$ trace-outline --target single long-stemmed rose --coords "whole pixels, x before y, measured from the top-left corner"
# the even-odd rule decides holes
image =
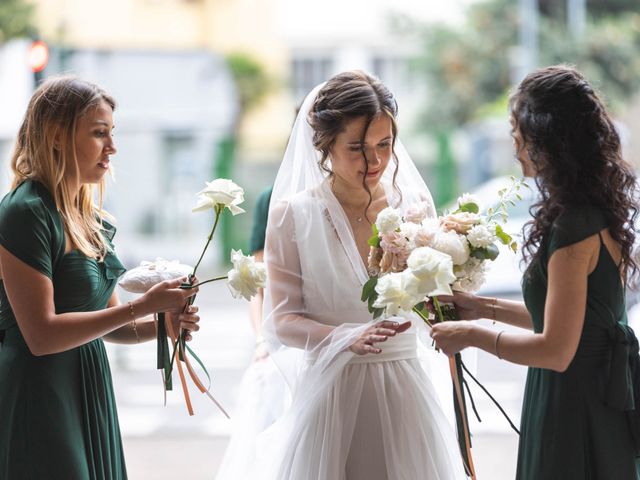
[[[225,275],[212,278],[196,283],[196,273],[213,238],[223,212],[227,208],[234,216],[245,211],[238,206],[244,201],[244,193],[241,187],[226,179],[219,179],[206,183],[207,187],[198,193],[198,203],[192,210],[196,212],[213,210],[215,217],[212,228],[195,267],[191,268],[176,261],[169,262],[160,258],[153,262],[142,262],[140,266],[129,271],[119,283],[122,288],[133,293],[143,293],[161,281],[187,277],[187,281],[181,287],[187,289],[195,288],[211,282],[227,279],[232,295],[236,298],[243,297],[248,300],[265,286],[266,270],[262,262],[256,262],[254,257],[244,255],[241,250],[232,250],[231,255],[232,269]],[[167,390],[172,390],[172,369],[176,363],[189,414],[194,415],[181,362],[183,361],[190,376],[199,390],[204,393],[228,416],[224,410],[199,379],[191,365],[187,353],[200,365],[206,375],[210,379],[206,368],[195,353],[186,343],[186,334],[180,331],[176,332],[170,322],[166,322],[165,315],[162,311],[158,314],[157,331],[157,368],[163,371],[165,395]],[[173,353],[169,353],[168,337],[173,345]],[[190,298],[189,304],[193,303],[195,295]]]
[[[215,217],[214,222],[204,247],[197,262],[187,280],[181,288],[194,288],[207,283],[228,278],[234,270],[230,271],[228,275],[213,278],[196,283],[196,273],[212,240],[223,212],[227,208],[234,216],[245,211],[238,206],[244,201],[244,190],[232,181],[227,179],[217,179],[206,183],[206,188],[198,192],[198,203],[191,211],[196,212],[213,210]],[[158,368],[163,369],[165,381],[165,390],[171,389],[171,375],[176,355],[178,359],[176,363],[189,413],[193,414],[185,378],[180,361],[184,361],[192,379],[200,391],[207,394],[226,415],[224,410],[204,386],[195,373],[190,364],[186,352],[190,353],[209,377],[205,367],[193,350],[186,343],[186,332],[182,331],[178,332],[166,331],[172,327],[167,325],[160,313],[157,332],[158,356]],[[173,343],[173,352],[170,357],[167,343],[167,332]],[[232,255],[245,258],[241,252],[234,251]],[[189,298],[188,304],[192,305],[195,299],[195,295]],[[264,286],[264,275],[261,282],[254,290]]]

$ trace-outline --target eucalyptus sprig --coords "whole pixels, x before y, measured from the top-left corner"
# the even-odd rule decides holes
[[[510,176],[511,184],[507,187],[503,188],[498,191],[498,203],[496,208],[490,207],[487,211],[487,221],[495,223],[495,230],[496,236],[501,243],[510,247],[513,252],[517,252],[517,245],[512,236],[505,232],[500,223],[505,224],[509,216],[508,209],[515,206],[517,201],[521,201],[523,197],[520,192],[523,188],[532,189],[523,179],[518,179],[514,176]]]

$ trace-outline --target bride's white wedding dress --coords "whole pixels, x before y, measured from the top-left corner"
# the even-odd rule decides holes
[[[286,200],[272,204],[267,235],[266,259],[269,270],[268,291],[271,304],[265,311],[272,326],[274,342],[282,344],[274,359],[288,372],[293,385],[293,402],[285,414],[260,440],[261,461],[257,465],[254,478],[278,480],[453,480],[466,478],[453,429],[440,408],[436,392],[417,358],[418,329],[422,328],[417,317],[406,317],[414,322],[412,328],[380,344],[381,354],[356,355],[347,348],[373,321],[365,303],[360,300],[362,287],[369,277],[356,247],[348,220],[326,181],[315,188],[300,192]],[[403,192],[404,203],[417,199]],[[394,194],[386,184],[388,199]]]
[[[313,132],[306,118],[322,85],[318,86],[307,96],[300,109],[272,192],[266,236],[265,257],[267,268],[264,308],[264,334],[270,348],[271,356],[285,376],[292,393],[290,406],[279,420],[258,437],[257,460],[250,478],[269,480],[460,480],[466,478],[453,428],[440,408],[436,393],[417,357],[417,341],[427,330],[416,316],[410,329],[378,345],[383,353],[357,356],[348,348],[374,321],[361,297],[362,287],[369,277],[357,248],[349,221],[331,189],[327,172],[319,166],[320,155],[313,145]],[[380,179],[389,205],[403,210],[422,200],[429,203],[429,216],[436,216],[433,201],[418,171],[400,142],[395,138],[394,156]]]

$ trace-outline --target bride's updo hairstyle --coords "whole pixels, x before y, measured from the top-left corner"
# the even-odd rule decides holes
[[[365,125],[361,139],[363,160],[365,160],[365,173],[362,184],[370,198],[365,213],[372,201],[370,190],[366,183],[366,173],[368,169],[364,147],[364,143],[369,126],[374,119],[381,115],[387,115],[391,121],[393,137],[392,142],[392,157],[395,164],[393,179],[393,186],[401,199],[400,193],[395,182],[398,169],[398,161],[394,148],[397,136],[397,125],[395,120],[397,115],[398,109],[397,103],[393,95],[380,80],[362,71],[355,70],[341,73],[329,79],[319,92],[309,113],[308,121],[313,130],[313,145],[321,154],[320,167],[331,176],[333,172],[328,164],[330,152],[338,134],[344,131],[348,122],[361,117],[366,117]]]

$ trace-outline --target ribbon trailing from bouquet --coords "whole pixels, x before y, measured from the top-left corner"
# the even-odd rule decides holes
[[[205,394],[221,411],[226,417],[231,418],[220,403],[210,392],[211,378],[204,364],[191,348],[186,343],[186,332],[176,332],[164,313],[159,313],[157,324],[157,368],[162,371],[165,406],[166,404],[166,392],[173,389],[172,376],[174,361],[177,368],[186,405],[190,416],[195,415],[189,392],[186,376],[183,367],[183,363],[191,379],[201,393]],[[189,354],[202,369],[207,378],[209,386],[205,386],[198,376],[190,362]],[[173,348],[170,356],[168,342],[170,338]]]
[[[465,387],[477,419],[481,422],[470,390],[464,376],[465,372],[487,395],[506,419],[513,430],[518,434],[520,433],[500,404],[489,392],[469,371],[463,361],[460,352],[449,358],[450,375],[452,380],[454,409],[456,424],[456,430],[459,448],[467,476],[474,480],[476,476],[471,450],[472,446],[465,392]],[[454,306],[441,306],[436,298],[432,298],[436,312],[435,317],[436,322],[460,320]],[[426,315],[426,309],[412,309],[431,327],[431,323]]]

